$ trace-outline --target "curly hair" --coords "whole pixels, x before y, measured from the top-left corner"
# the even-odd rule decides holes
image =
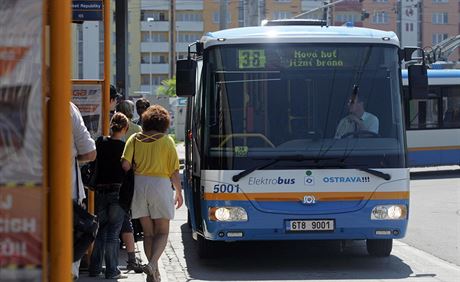
[[[153,105],[148,108],[142,115],[142,129],[145,131],[152,131],[152,130],[164,133],[168,130],[170,123],[170,117],[169,113],[165,108],[160,105]]]
[[[120,112],[116,112],[111,119],[110,124],[110,128],[112,132],[120,132],[125,128],[129,126],[129,122],[127,117],[122,113]]]

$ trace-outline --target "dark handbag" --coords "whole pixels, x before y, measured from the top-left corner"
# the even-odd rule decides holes
[[[79,194],[78,174],[77,173],[76,183],[77,187],[76,196],[76,200],[73,201],[73,227],[74,247],[74,251],[73,262],[77,261],[83,257],[89,247],[94,241],[96,237],[99,225],[97,218],[97,216],[91,214],[82,206],[78,204]],[[77,164],[77,160],[75,158],[75,164],[76,174],[78,168]]]
[[[96,237],[98,226],[97,216],[91,214],[85,209],[75,201],[73,201],[73,216],[74,230],[80,232],[85,233],[92,234],[94,238]]]

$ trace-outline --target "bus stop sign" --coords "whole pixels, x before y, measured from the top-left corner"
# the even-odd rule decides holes
[[[103,0],[94,0],[92,1],[72,1],[72,19],[74,22],[89,21],[103,21]]]

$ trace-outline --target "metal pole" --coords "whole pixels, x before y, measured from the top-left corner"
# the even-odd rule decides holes
[[[175,46],[175,34],[174,36],[176,23],[175,16],[175,0],[170,0],[170,26],[169,31],[170,29],[169,38],[170,45],[169,64],[170,62],[169,78],[172,78],[175,74],[175,65],[174,61],[176,49]]]
[[[153,95],[153,88],[152,83],[153,85],[152,78],[152,52],[149,52],[149,68],[150,72],[149,77],[149,81],[150,95]],[[150,43],[153,42],[152,39],[152,30],[151,32],[152,27],[150,23],[149,26],[149,41]]]
[[[128,7],[128,0],[115,0],[115,14],[116,34],[115,38],[116,42],[116,81],[115,85],[121,92],[124,98],[128,96],[126,93],[128,77],[127,74],[128,73],[126,68],[128,55],[127,46],[128,42],[127,38],[127,34],[128,23],[127,19]],[[110,22],[111,16],[109,13],[108,18]],[[107,78],[111,78],[108,75]],[[110,82],[110,79],[106,80]],[[104,1],[107,3],[109,1]],[[107,42],[110,44],[110,41]]]
[[[110,35],[111,31],[110,27],[111,17],[110,0],[104,0],[104,80],[102,106],[102,131],[103,135],[108,136],[109,134],[110,105],[110,69],[111,65],[110,50],[111,41],[110,40]],[[117,47],[118,50],[118,44]]]
[[[72,132],[70,111],[71,77],[71,0],[49,0],[50,46],[50,75],[49,80],[50,90],[49,113],[49,138],[49,173],[50,195],[50,207],[49,211],[50,219],[50,264],[50,282],[62,282],[71,281],[72,245],[72,192],[72,176],[73,163],[71,151],[71,140]]]
[[[227,25],[227,1],[225,0],[220,0],[219,21],[219,29],[221,30],[226,29]]]

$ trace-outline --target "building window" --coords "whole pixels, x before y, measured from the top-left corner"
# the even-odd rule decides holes
[[[142,53],[141,54],[140,58],[141,64],[150,64],[150,53],[144,53],[146,52]]]
[[[448,0],[434,0],[431,2],[436,3],[448,3]]]
[[[194,42],[200,39],[201,37],[201,33],[191,33],[179,32],[178,35],[178,42],[180,42],[189,43]]]
[[[153,75],[152,78],[152,84],[155,85],[160,85],[162,81],[167,79],[169,78],[165,75]]]
[[[148,74],[141,74],[141,85],[150,85],[150,75]]]
[[[179,11],[176,15],[176,19],[177,21],[194,22],[199,22],[203,21],[203,19],[202,14],[196,13],[179,13]]]
[[[152,64],[166,64],[167,57],[166,55],[158,54],[152,54],[151,61]]]
[[[406,23],[405,26],[406,32],[410,32],[413,31],[414,24],[412,23]]]
[[[432,45],[435,45],[444,40],[448,38],[448,34],[446,33],[436,33],[432,34]]]
[[[389,17],[387,12],[383,11],[377,11],[376,13],[375,11],[372,17],[372,23],[377,24],[387,24],[389,21]]]
[[[169,15],[168,11],[163,11],[145,10],[141,10],[141,21],[168,21],[169,19],[168,15]]]
[[[292,18],[292,13],[288,11],[275,11],[274,13],[273,11],[272,18],[273,20],[282,19],[287,19]]]
[[[218,11],[213,13],[213,23],[220,23],[220,12]],[[227,24],[230,24],[231,22],[231,14],[228,10],[227,12]]]
[[[144,31],[142,32],[141,33],[141,38],[142,42],[168,42],[168,38],[167,33],[163,32],[148,32]]]
[[[341,22],[350,22],[354,23],[356,20],[356,15],[354,14],[337,14],[335,18],[336,21]]]
[[[439,12],[437,13],[433,13],[432,16],[432,23],[435,24],[447,24],[448,22],[448,13],[446,12]]]

